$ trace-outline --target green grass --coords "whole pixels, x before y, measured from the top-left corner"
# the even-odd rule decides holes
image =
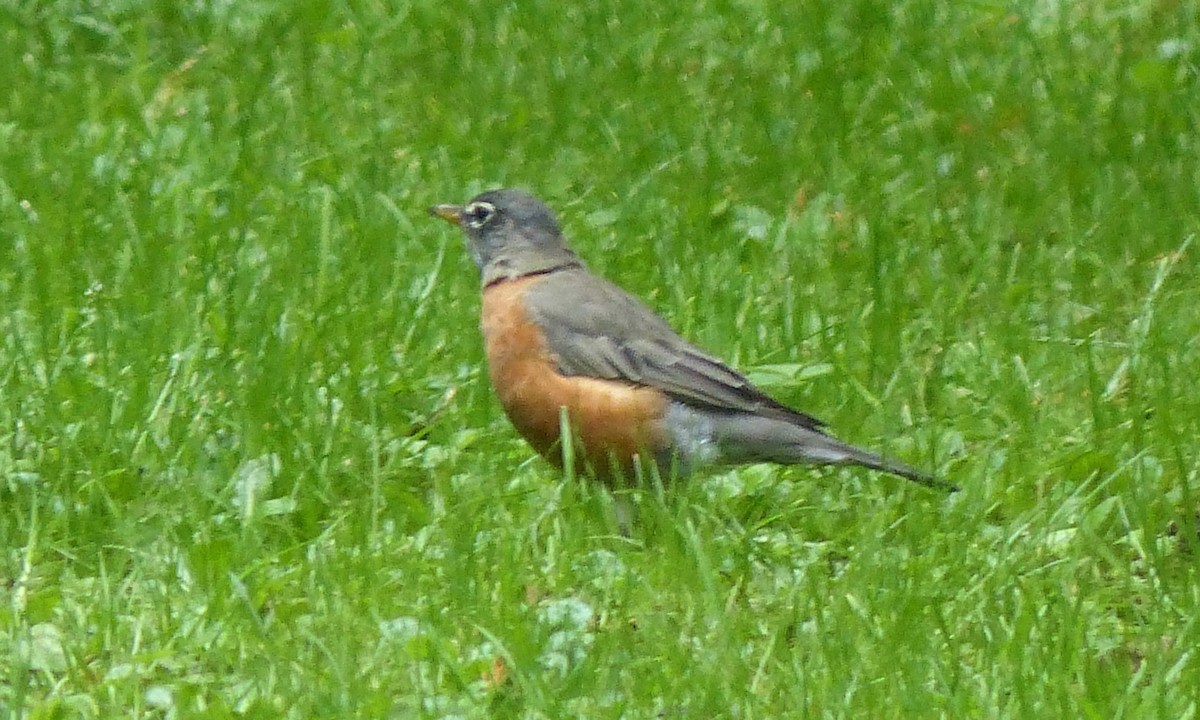
[[[993,717],[1196,718],[1200,694],[1199,642],[1200,252],[1200,20],[1194,3],[785,2],[607,3],[292,3],[249,0],[232,4],[5,2],[0,8],[0,622],[0,711],[9,718],[330,717]],[[545,196],[590,264],[644,298],[689,337],[767,383],[772,393],[829,421],[840,436],[940,471],[965,488],[951,500],[873,473],[758,467],[700,477],[664,497],[644,493],[632,539],[617,535],[608,497],[585,483],[564,483],[516,438],[488,388],[477,330],[478,279],[455,231],[425,216],[425,206],[508,184]]]

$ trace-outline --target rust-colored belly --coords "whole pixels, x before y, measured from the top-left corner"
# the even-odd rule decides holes
[[[632,479],[638,456],[652,460],[663,456],[668,437],[662,424],[669,400],[658,390],[614,380],[560,375],[557,363],[540,330],[525,310],[523,295],[526,289],[541,279],[539,275],[496,283],[483,292],[482,327],[492,385],[507,415],[520,434],[543,456],[561,468],[560,408],[566,408],[573,433],[579,444],[574,447],[579,471],[587,467],[604,480]]]

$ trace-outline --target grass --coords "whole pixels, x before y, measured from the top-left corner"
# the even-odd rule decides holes
[[[997,717],[1195,718],[1200,697],[1197,438],[1200,434],[1200,281],[1197,274],[1200,19],[1191,3],[791,3],[703,1],[675,9],[621,1],[591,7],[538,3],[248,2],[226,4],[5,2],[0,13],[0,333],[0,709],[6,717]],[[583,482],[563,482],[515,437],[488,388],[477,327],[477,277],[454,231],[424,216],[424,207],[508,184],[545,196],[590,264],[645,299],[689,337],[762,380],[775,395],[830,421],[837,434],[949,475],[965,489],[951,500],[869,472],[754,467],[702,477],[664,496],[643,492],[633,539],[616,534],[609,497]]]

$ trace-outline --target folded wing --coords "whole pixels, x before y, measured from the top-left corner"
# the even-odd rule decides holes
[[[563,375],[604,378],[657,388],[676,400],[715,411],[759,414],[788,422],[819,433],[826,423],[775,401],[750,383],[743,375],[682,339],[669,325],[638,300],[614,284],[578,268],[550,273],[544,280],[531,286],[525,298],[534,320],[540,325]]]

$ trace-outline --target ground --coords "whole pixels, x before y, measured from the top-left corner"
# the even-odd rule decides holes
[[[1199,625],[1200,320],[1196,233],[1200,223],[1200,18],[1193,3],[787,2],[698,0],[675,8],[621,0],[590,7],[540,2],[7,3],[0,18],[0,522],[0,715],[13,718],[352,717],[564,718],[995,717],[1195,718],[1200,697]],[[836,435],[941,473],[964,487],[952,498],[873,472],[754,466],[634,496],[639,518],[628,539],[616,531],[611,496],[536,459],[508,425],[488,386],[477,327],[478,277],[457,233],[424,211],[496,186],[523,186],[548,200],[589,265],[644,299],[690,339],[741,368],[778,398],[828,421]]]

